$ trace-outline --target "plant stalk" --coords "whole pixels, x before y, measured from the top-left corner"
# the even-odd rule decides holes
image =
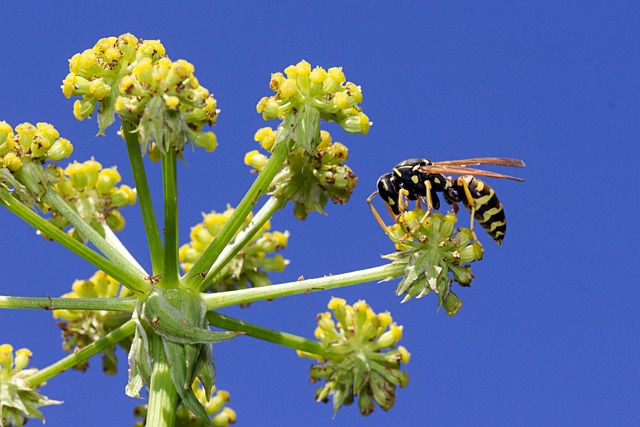
[[[390,263],[382,266],[346,273],[318,278],[262,287],[245,289],[233,291],[201,295],[206,305],[207,310],[211,310],[232,305],[243,304],[263,300],[268,300],[281,297],[327,290],[374,281],[388,280],[403,275],[405,266],[401,264]]]
[[[135,331],[136,326],[134,320],[129,320],[121,326],[93,343],[45,368],[39,370],[33,375],[26,380],[32,386],[38,386],[60,373],[72,368],[72,367],[85,362],[92,356],[116,344],[120,341],[132,335]]]
[[[138,133],[134,131],[136,126],[124,120],[122,122],[123,134],[126,144],[140,208],[149,247],[153,274],[159,274],[162,265],[163,253],[162,241],[152,201],[138,137]]]
[[[184,282],[188,287],[202,291],[205,287],[205,278],[200,275],[203,272],[208,272],[223,250],[239,229],[249,213],[257,202],[259,198],[266,190],[274,177],[280,170],[289,152],[293,142],[290,138],[286,138],[276,145],[272,154],[262,170],[244,197],[235,209],[231,217],[224,225],[222,229],[200,258],[192,267],[184,277]]]

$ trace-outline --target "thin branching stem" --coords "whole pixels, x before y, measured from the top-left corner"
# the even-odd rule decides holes
[[[326,351],[319,342],[291,334],[270,329],[244,321],[216,312],[211,311],[207,313],[207,318],[209,325],[232,331],[242,331],[249,336],[276,344],[303,351],[321,356],[327,356]]]
[[[264,225],[273,215],[276,211],[284,206],[284,200],[273,196],[272,195],[256,214],[245,228],[241,232],[237,234],[233,241],[225,247],[223,251],[213,264],[203,283],[206,291],[215,278],[220,272],[242,248],[244,248],[261,229]]]
[[[106,349],[115,345],[122,340],[132,335],[135,331],[136,326],[134,320],[129,320],[121,326],[108,334],[78,351],[64,358],[45,368],[39,370],[33,375],[27,379],[28,383],[34,387],[40,385],[46,381],[60,373],[86,361],[92,356]]]
[[[35,228],[39,230],[45,235],[66,247],[99,269],[103,271],[133,291],[142,292],[149,289],[149,284],[143,280],[142,273],[136,269],[128,262],[120,262],[122,257],[118,257],[116,261],[109,260],[70,236],[47,221],[25,206],[19,201],[11,196],[6,189],[0,187],[0,204]]]
[[[189,287],[201,291],[206,287],[205,282],[205,278],[201,276],[201,273],[209,271],[211,267],[240,228],[248,215],[257,202],[259,198],[266,190],[274,177],[281,168],[288,154],[293,141],[287,138],[276,145],[272,154],[262,170],[244,197],[235,209],[231,217],[224,225],[222,229],[213,241],[207,248],[199,259],[191,268],[184,278],[184,283]]]
[[[171,149],[162,156],[162,169],[164,194],[164,255],[161,286],[166,287],[177,287],[179,271],[178,262],[178,222],[177,191],[177,172],[176,155],[175,150]]]
[[[22,297],[0,296],[0,308],[27,309],[56,310],[99,310],[132,312],[135,308],[137,298],[133,297],[119,298],[63,298],[41,297],[37,298],[33,297]]]
[[[281,297],[327,290],[374,281],[386,280],[401,276],[404,272],[405,265],[387,264],[381,266],[342,274],[326,276],[321,278],[310,279],[262,287],[203,295],[207,310],[211,310],[232,305],[242,304]]]
[[[135,185],[149,247],[153,273],[156,274],[160,272],[162,266],[163,252],[162,241],[152,201],[138,137],[138,135],[133,124],[123,120],[122,122],[123,134],[126,144]]]

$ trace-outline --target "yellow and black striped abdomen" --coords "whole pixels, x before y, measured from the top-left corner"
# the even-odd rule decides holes
[[[506,232],[506,219],[502,203],[500,202],[493,189],[487,183],[469,175],[458,177],[455,181],[455,186],[460,199],[470,214],[475,206],[474,218],[493,239],[500,246]]]

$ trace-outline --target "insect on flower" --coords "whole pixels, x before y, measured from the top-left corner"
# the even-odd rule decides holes
[[[373,214],[385,232],[389,235],[389,230],[371,202],[376,195],[381,196],[394,220],[402,222],[402,214],[407,210],[408,200],[417,202],[418,207],[421,201],[428,209],[416,227],[408,232],[401,240],[409,239],[425,221],[432,210],[439,210],[440,204],[437,192],[442,193],[445,201],[454,207],[454,211],[458,212],[457,203],[461,202],[471,214],[470,230],[473,231],[474,217],[498,245],[502,243],[506,230],[506,219],[502,204],[491,187],[475,176],[508,179],[524,183],[524,179],[469,167],[483,164],[516,167],[524,167],[525,163],[521,160],[505,158],[487,157],[435,162],[422,158],[413,158],[402,161],[395,166],[392,172],[381,176],[377,183],[377,190],[367,200]],[[456,178],[442,174],[463,175]]]

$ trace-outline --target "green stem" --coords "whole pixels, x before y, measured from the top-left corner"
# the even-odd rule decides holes
[[[161,340],[158,336],[154,336],[150,341],[153,365],[149,390],[149,397],[147,415],[145,427],[171,427],[175,425],[175,412],[178,400],[178,395],[170,375],[170,368],[164,352],[163,344]]]
[[[326,357],[327,353],[321,343],[306,338],[283,332],[273,330],[266,328],[228,316],[215,312],[211,311],[207,313],[207,319],[210,325],[231,331],[241,331],[246,333],[246,335],[276,344]]]
[[[224,249],[220,255],[216,260],[202,283],[203,291],[207,290],[217,275],[230,261],[236,254],[250,242],[255,235],[273,215],[276,211],[284,206],[284,200],[272,196],[261,208],[246,227],[241,232],[237,234],[233,241],[228,245]]]
[[[19,201],[12,197],[5,188],[0,188],[0,204],[32,226],[40,231],[45,235],[54,240],[78,255],[122,284],[133,291],[138,292],[143,292],[150,288],[149,284],[142,279],[141,273],[136,270],[131,268],[131,264],[127,263],[123,265],[105,258],[85,245],[74,239],[26,207]]]
[[[174,150],[170,149],[166,154],[162,156],[162,166],[164,190],[164,254],[161,286],[167,288],[174,288],[178,286],[179,267],[178,264],[178,221],[177,192],[177,175],[176,154]]]
[[[162,241],[152,201],[137,132],[135,132],[135,125],[123,120],[122,122],[123,134],[126,144],[135,185],[149,247],[153,274],[157,274],[162,266],[163,252]]]
[[[41,384],[60,373],[86,361],[92,356],[116,344],[122,340],[132,335],[135,331],[136,326],[134,320],[129,320],[121,326],[93,343],[43,369],[39,370],[33,375],[27,379],[28,383],[34,387]]]
[[[338,288],[367,282],[384,280],[398,277],[404,274],[404,265],[391,263],[381,266],[342,274],[275,285],[202,295],[206,305],[207,310],[212,310],[217,308],[286,296],[315,292]]]
[[[64,200],[57,191],[53,190],[51,186],[45,183],[41,182],[41,166],[27,163],[13,175],[34,194],[41,193],[41,200],[54,208],[72,224],[78,232],[92,243],[109,259],[115,262],[128,271],[134,273],[142,273],[136,268],[112,246],[107,242],[105,238],[101,235]]]
[[[292,139],[286,138],[278,143],[275,148],[266,164],[244,197],[235,209],[231,217],[224,225],[222,229],[213,241],[198,260],[184,277],[184,282],[188,287],[199,290],[204,289],[204,278],[199,274],[202,272],[207,272],[242,225],[250,211],[257,202],[258,198],[265,192],[274,177],[280,170],[288,154],[293,143]]]
[[[97,310],[120,311],[132,312],[135,308],[137,298],[133,297],[121,298],[57,298],[45,297],[46,298],[24,297],[0,296],[0,308],[20,309],[69,310]]]

